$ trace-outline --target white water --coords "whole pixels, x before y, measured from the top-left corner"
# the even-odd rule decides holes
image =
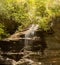
[[[34,36],[36,30],[38,29],[39,25],[37,24],[32,24],[28,31],[26,32],[25,37],[25,50],[28,49],[29,49],[29,45],[32,44],[32,40],[30,41],[27,40],[27,38],[30,38]]]

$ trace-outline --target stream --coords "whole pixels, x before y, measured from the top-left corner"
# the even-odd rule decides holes
[[[22,39],[16,40],[10,40],[8,41],[0,40],[0,64],[7,65],[60,65],[60,29],[59,31],[60,27],[60,23],[55,25],[54,24],[53,31],[55,32],[49,31],[47,32],[43,31],[39,31],[37,30],[39,26],[36,24],[32,24],[30,28],[28,28],[30,29],[26,31],[26,33]]]

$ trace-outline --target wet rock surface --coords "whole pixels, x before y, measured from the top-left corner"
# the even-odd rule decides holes
[[[28,43],[30,44],[28,45],[31,46],[27,48],[31,48],[26,50],[28,51],[24,52],[24,43],[25,39],[14,40],[6,41],[6,40],[4,41],[0,41],[0,64],[9,65],[60,65],[60,22],[59,24],[57,23],[58,24],[54,25],[53,30],[54,31],[52,35],[51,31],[49,32],[50,31],[46,32],[37,31],[37,34],[31,39],[27,39],[28,41],[29,42],[32,40],[32,44]]]

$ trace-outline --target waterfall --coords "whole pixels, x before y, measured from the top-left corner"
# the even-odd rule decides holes
[[[31,37],[33,37],[36,30],[38,29],[39,25],[37,24],[32,24],[30,28],[29,27],[29,31],[28,29],[25,35],[25,50],[27,50],[28,49],[29,51],[29,45],[32,44],[32,40],[31,40],[30,41],[26,39],[30,38],[31,39]]]

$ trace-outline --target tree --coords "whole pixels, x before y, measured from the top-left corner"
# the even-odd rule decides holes
[[[3,31],[5,28],[5,30],[8,34],[12,34],[17,31],[19,31],[31,24],[38,24],[40,27],[42,29],[46,31],[46,30],[50,29],[50,24],[48,23],[52,22],[52,16],[53,18],[57,15],[59,15],[60,17],[59,12],[60,14],[60,3],[59,5],[60,1],[60,0],[56,1],[58,0],[53,0],[51,3],[51,0],[3,0],[5,1],[1,0],[0,1],[0,22],[4,27]]]

